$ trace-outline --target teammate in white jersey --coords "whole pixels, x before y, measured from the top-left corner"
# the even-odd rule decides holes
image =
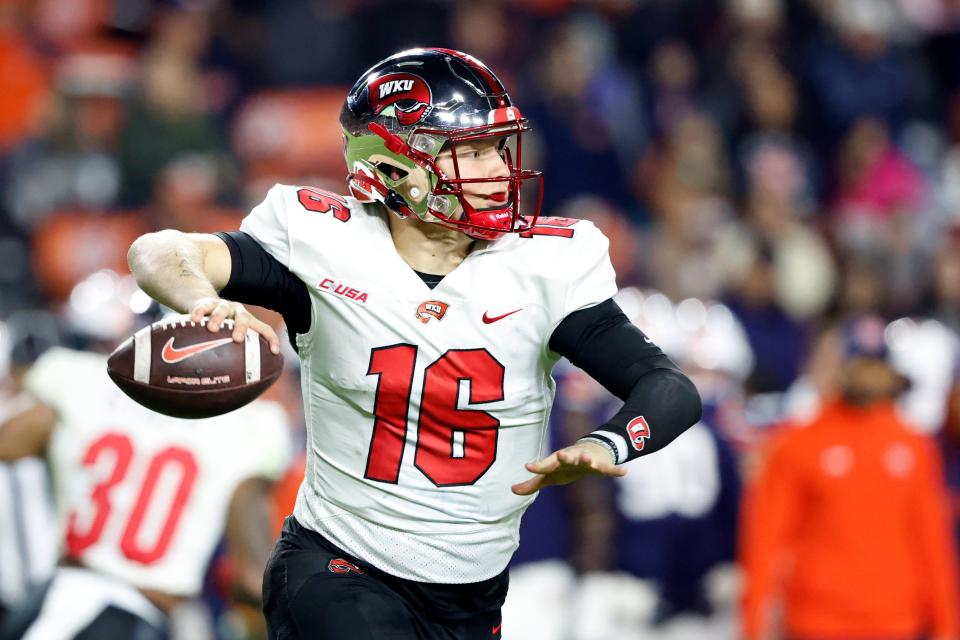
[[[302,362],[303,397],[309,430],[306,473],[292,517],[288,519],[264,578],[264,606],[271,638],[469,639],[501,637],[500,609],[507,589],[507,564],[516,547],[520,517],[539,489],[592,474],[623,475],[621,463],[661,448],[698,419],[701,405],[693,385],[609,300],[617,290],[604,236],[588,221],[539,217],[539,198],[521,214],[521,184],[541,183],[540,172],[521,169],[521,136],[528,126],[494,74],[474,57],[447,49],[416,49],[393,55],[367,71],[349,93],[341,117],[352,196],[344,197],[307,187],[275,186],[235,232],[200,236],[166,231],[142,237],[131,247],[130,264],[143,289],[168,306],[211,318],[207,326],[215,332],[226,318],[233,318],[235,339],[249,326],[280,347],[272,330],[246,313],[241,301],[272,308],[282,313]],[[564,354],[626,401],[618,416],[571,446],[544,457],[547,420],[555,389],[550,370]]]
[[[0,462],[0,630],[8,617],[36,587],[48,580],[56,565],[58,544],[56,520],[47,465],[41,457],[23,457],[9,463]],[[15,314],[5,322],[0,322],[0,425],[9,416],[18,413],[32,401],[22,389],[23,377],[30,365],[48,344],[43,330],[54,325],[53,316],[44,313],[24,312]]]
[[[63,562],[42,596],[0,631],[0,636],[34,640],[66,640],[72,638],[165,638],[166,616],[183,600],[199,596],[210,560],[226,529],[229,549],[238,566],[238,593],[255,601],[260,596],[259,581],[272,541],[269,480],[280,475],[290,461],[291,445],[285,414],[278,404],[260,400],[227,415],[201,420],[179,420],[151,412],[128,398],[107,377],[105,355],[55,347],[40,357],[27,374],[25,385],[34,398],[33,404],[0,424],[0,460],[46,455],[54,475],[54,490],[63,519]]]

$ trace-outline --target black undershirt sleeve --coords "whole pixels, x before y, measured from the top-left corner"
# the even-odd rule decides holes
[[[610,299],[592,307],[574,312],[565,318],[552,333],[549,345],[552,350],[566,357],[624,402],[622,409],[610,420],[582,438],[597,442],[609,448],[618,464],[661,449],[701,418],[701,401],[694,385],[664,353],[627,318],[614,300]]]
[[[653,343],[638,327],[631,322],[612,298],[594,306],[571,313],[558,325],[551,336],[549,345],[552,350],[567,358],[576,366],[582,369],[620,399],[625,400],[637,379],[645,373],[655,369],[677,369],[658,346]]]
[[[216,233],[226,244],[230,251],[231,263],[231,273],[228,283],[219,293],[223,298],[247,304],[257,305],[276,311],[281,314],[286,324],[291,343],[295,345],[295,335],[308,332],[311,324],[311,301],[306,285],[244,231]]]

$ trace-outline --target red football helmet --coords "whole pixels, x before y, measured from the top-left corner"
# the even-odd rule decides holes
[[[479,59],[451,49],[415,49],[392,55],[365,72],[349,93],[340,118],[344,138],[351,193],[362,201],[379,201],[402,217],[415,214],[422,219],[460,230],[472,238],[492,240],[505,233],[527,231],[536,223],[542,200],[542,172],[522,169],[522,134],[530,129],[497,77]],[[498,177],[469,177],[461,175],[457,146],[481,140],[496,140],[509,175]],[[465,199],[464,185],[499,182],[506,185],[507,200],[502,206],[476,208]],[[536,182],[537,192],[529,211],[521,212],[521,184],[528,179]],[[448,148],[452,154],[453,174],[442,171],[437,164],[438,154]]]

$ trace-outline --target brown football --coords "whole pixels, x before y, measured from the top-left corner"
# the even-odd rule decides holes
[[[162,414],[180,418],[205,418],[230,412],[250,402],[257,397],[279,377],[283,368],[283,357],[272,353],[265,338],[249,329],[242,344],[231,340],[233,321],[228,319],[217,333],[206,329],[206,319],[196,324],[187,316],[175,316],[155,323],[138,331],[115,349],[108,359],[108,374],[124,393],[140,404]]]

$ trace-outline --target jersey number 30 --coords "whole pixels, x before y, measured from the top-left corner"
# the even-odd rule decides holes
[[[490,467],[496,458],[499,420],[486,411],[458,408],[461,382],[469,382],[469,404],[481,404],[504,400],[504,367],[485,349],[448,350],[425,369],[418,425],[417,447],[414,458],[415,466],[437,486],[473,485]],[[374,409],[375,421],[364,477],[380,482],[397,483],[407,432],[407,420],[418,347],[408,344],[398,344],[372,349],[368,375],[378,375]]]
[[[120,541],[120,550],[128,559],[147,565],[157,562],[166,553],[196,478],[198,470],[197,463],[191,451],[172,445],[160,451],[147,462],[147,468],[132,508],[127,515]],[[69,517],[66,545],[71,556],[78,557],[88,548],[97,542],[103,533],[114,506],[110,495],[126,478],[135,454],[130,438],[120,433],[108,433],[94,441],[87,450],[82,461],[84,466],[107,472],[97,477],[103,478],[91,488],[88,507],[74,511]],[[153,523],[163,522],[153,540],[144,541],[141,532],[148,510],[156,495],[161,475],[167,490],[160,503],[167,505],[165,517],[155,518],[157,512],[150,515]],[[177,479],[171,484],[171,474]],[[81,526],[81,517],[86,523]]]

